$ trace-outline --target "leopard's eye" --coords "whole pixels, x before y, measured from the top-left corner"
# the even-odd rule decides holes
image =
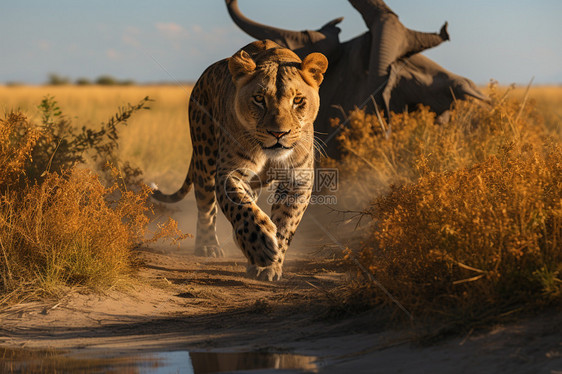
[[[296,96],[293,100],[294,105],[300,105],[304,103],[304,97],[302,96]]]
[[[263,95],[258,94],[253,96],[253,100],[256,104],[261,105],[263,105],[265,103],[265,99]]]

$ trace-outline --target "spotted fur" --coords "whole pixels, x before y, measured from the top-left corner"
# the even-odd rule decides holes
[[[318,89],[327,67],[327,59],[319,53],[313,53],[302,60],[290,50],[267,40],[249,44],[231,57],[211,65],[202,75],[194,87],[189,104],[189,115],[193,153],[188,173],[182,188],[172,195],[165,195],[156,189],[153,196],[159,201],[174,202],[182,199],[194,184],[198,213],[196,255],[223,257],[215,231],[216,215],[219,206],[232,225],[235,241],[248,260],[248,275],[265,280],[277,280],[281,277],[284,258],[294,233],[307,207],[313,185],[313,173],[290,172],[297,170],[313,170],[313,124],[319,109]],[[270,217],[256,204],[254,188],[257,182],[276,183],[272,170],[289,171],[290,180],[278,183]]]

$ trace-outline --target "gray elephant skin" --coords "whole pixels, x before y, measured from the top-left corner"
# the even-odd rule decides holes
[[[374,112],[373,100],[382,108],[387,119],[391,114],[416,109],[419,104],[427,105],[438,115],[445,113],[454,101],[466,99],[470,97],[485,101],[489,100],[471,80],[450,72],[419,52],[436,46],[449,39],[446,22],[437,34],[410,30],[403,25],[396,14],[381,0],[349,0],[352,6],[360,12],[369,31],[346,42],[339,41],[340,28],[336,25],[344,18],[339,18],[329,22],[318,30],[294,31],[281,29],[261,24],[245,17],[239,9],[237,0],[225,0],[231,19],[245,32],[256,39],[270,39],[283,46],[294,50],[301,58],[313,52],[323,53],[329,59],[329,67],[320,90],[321,106],[315,125],[318,136],[325,144],[327,155],[338,159],[339,151],[334,137],[338,130],[330,126],[330,118],[340,118],[340,123],[344,124],[346,113],[356,107],[362,107],[368,112]]]

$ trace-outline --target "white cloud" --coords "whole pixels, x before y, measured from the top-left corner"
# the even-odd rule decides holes
[[[124,31],[121,37],[121,40],[125,45],[137,48],[141,46],[141,42],[138,40],[142,40],[142,33],[141,29],[138,28],[133,26],[127,26],[124,30]]]
[[[119,60],[120,58],[121,57],[119,52],[112,48],[105,50],[105,52],[106,56],[111,60]]]
[[[141,45],[139,41],[136,38],[136,37],[127,33],[126,33],[122,35],[122,42],[127,45],[134,47],[138,47]]]
[[[49,41],[43,40],[39,40],[37,43],[38,48],[42,51],[48,51],[51,49],[52,45]]]
[[[197,34],[201,34],[203,32],[203,28],[199,25],[197,24],[193,24],[191,27],[192,31]]]
[[[159,33],[166,38],[174,40],[181,39],[185,39],[189,37],[189,32],[180,25],[173,22],[166,23],[156,23],[155,26]]]
[[[132,26],[127,26],[125,29],[125,33],[132,35],[139,35],[141,34],[141,30],[139,28]]]

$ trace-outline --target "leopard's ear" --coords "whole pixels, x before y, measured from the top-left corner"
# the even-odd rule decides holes
[[[240,79],[253,73],[256,68],[256,63],[246,51],[241,50],[228,59],[228,66],[234,83],[237,83]]]
[[[301,64],[301,75],[306,82],[310,85],[314,87],[319,87],[323,80],[323,75],[326,71],[328,66],[328,60],[323,54],[319,53],[311,53],[305,57]]]

